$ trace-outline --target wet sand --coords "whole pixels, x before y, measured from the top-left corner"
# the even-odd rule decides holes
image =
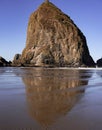
[[[0,68],[0,130],[75,130],[102,130],[102,70],[94,69],[64,69],[66,68],[61,69],[55,68],[57,69],[39,68],[11,68]]]

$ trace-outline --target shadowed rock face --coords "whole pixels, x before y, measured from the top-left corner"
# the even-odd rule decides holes
[[[90,56],[86,41],[86,39],[82,32],[79,29],[70,18],[70,17],[66,15],[59,9],[56,6],[49,2],[44,2],[44,3],[40,5],[40,6],[35,12],[31,14],[28,25],[27,36],[26,44],[25,48],[22,53],[21,60],[22,64],[36,66],[47,66],[45,65],[52,66],[67,66],[71,67],[88,66],[94,66],[95,64],[91,56]]]
[[[10,66],[10,62],[6,61],[3,57],[0,56],[0,67]]]
[[[98,67],[102,67],[102,58],[96,61],[98,62],[96,63]]]
[[[80,93],[81,94],[85,92],[84,87],[82,90],[80,86],[86,85],[88,84],[88,80],[83,80],[90,78],[91,75],[83,71],[80,72],[79,70],[64,70],[40,69],[42,68],[32,69],[28,68],[28,70],[26,69],[24,69],[25,74],[23,75],[22,79],[26,87],[26,93],[29,111],[31,116],[38,121],[41,125],[45,127],[49,127],[51,125],[56,122],[56,120],[62,117],[70,111],[73,107],[79,100],[81,97]],[[79,89],[76,88],[80,87],[79,88]]]

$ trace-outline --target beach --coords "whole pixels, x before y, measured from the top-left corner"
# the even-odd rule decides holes
[[[49,68],[19,67],[1,67],[0,70],[0,130],[75,130],[73,129],[80,130],[101,130],[102,128],[102,73],[102,69],[94,68],[56,68]]]

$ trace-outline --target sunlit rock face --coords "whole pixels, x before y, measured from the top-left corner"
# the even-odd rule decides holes
[[[47,2],[42,3],[38,9],[33,13],[31,14],[28,25],[27,33],[27,37],[26,44],[25,48],[22,53],[22,64],[29,66],[29,65],[36,66],[72,66],[76,67],[83,66],[93,66],[95,65],[93,60],[91,56],[90,55],[86,41],[86,39],[82,32],[80,30],[74,23],[70,18],[70,17],[63,13],[63,12],[50,2],[47,1]]]
[[[28,69],[22,78],[23,81],[26,87],[26,93],[29,111],[31,116],[36,120],[43,126],[45,127],[49,127],[51,125],[58,119],[63,116],[71,110],[74,105],[75,105],[82,95],[80,94],[83,94],[85,90],[77,87],[87,85],[88,81],[89,80],[84,80],[84,78],[89,78],[90,77],[88,74],[84,77],[83,74],[76,70],[75,71],[69,70],[59,70],[41,69],[35,69],[33,70],[29,68]]]

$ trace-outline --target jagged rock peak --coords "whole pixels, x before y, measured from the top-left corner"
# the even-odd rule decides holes
[[[31,14],[28,25],[27,33],[26,46],[22,53],[21,60],[22,64],[32,65],[37,66],[44,66],[48,65],[57,66],[83,66],[94,66],[95,64],[89,52],[85,36],[83,34],[80,30],[74,23],[70,18],[70,17],[65,14],[58,8],[55,5],[48,1],[49,2],[45,1],[47,2],[42,3],[39,7],[35,12]]]

